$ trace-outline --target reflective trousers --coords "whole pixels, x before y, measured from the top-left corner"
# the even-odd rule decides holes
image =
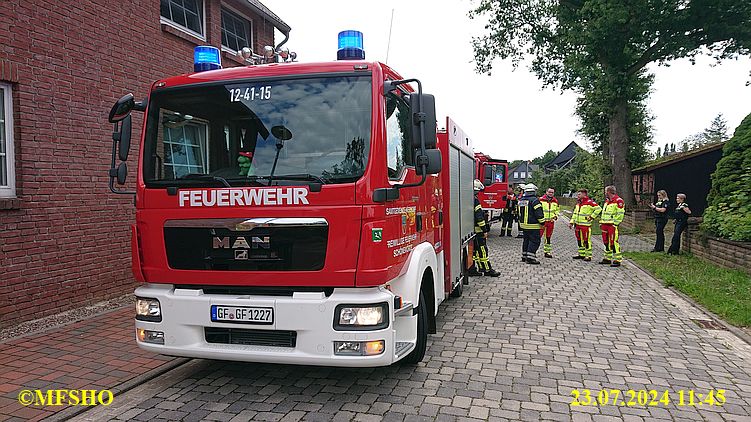
[[[514,217],[511,212],[506,211],[502,214],[501,235],[512,236],[512,230]]]
[[[577,240],[578,248],[578,255],[584,257],[592,257],[591,232],[591,227],[577,224],[575,227],[575,235]]]
[[[473,260],[477,271],[482,272],[486,272],[492,270],[492,267],[490,263],[487,245],[487,240],[483,237],[483,233],[476,233],[474,240],[474,247]]]
[[[522,229],[523,235],[522,258],[536,258],[536,253],[540,246],[541,240],[540,230],[534,229]]]
[[[550,254],[552,251],[551,239],[555,223],[554,221],[545,221],[543,225],[540,230],[540,234],[541,238],[544,237],[545,241],[543,247],[544,253]]]
[[[620,262],[622,259],[622,253],[619,242],[618,226],[611,224],[602,224],[600,225],[604,249],[604,258],[612,261],[616,261]]]

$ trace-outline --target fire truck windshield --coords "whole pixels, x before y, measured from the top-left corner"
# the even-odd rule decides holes
[[[196,86],[186,86],[154,91],[150,97],[145,136],[143,171],[147,187],[156,187],[204,184],[232,186],[262,184],[287,180],[308,180],[326,183],[343,183],[355,181],[363,175],[369,152],[371,121],[371,84],[370,75],[319,77],[285,80],[248,80]]]

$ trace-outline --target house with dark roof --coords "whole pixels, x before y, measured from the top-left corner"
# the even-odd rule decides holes
[[[706,199],[711,187],[711,176],[722,156],[723,142],[703,146],[695,150],[674,154],[641,167],[632,170],[632,179],[635,196],[638,206],[646,208],[655,201],[657,191],[665,190],[671,203],[675,204],[676,194],[683,193],[687,196],[686,201],[689,205],[693,216],[701,216],[708,204]]]
[[[544,169],[547,172],[555,170],[563,169],[572,164],[576,156],[577,152],[577,148],[581,148],[573,140],[569,145],[564,148],[551,162],[545,164]]]
[[[539,171],[539,165],[532,164],[527,161],[525,161],[520,164],[509,170],[509,175],[508,179],[510,185],[517,186],[518,184],[530,182],[532,178],[532,173]]]

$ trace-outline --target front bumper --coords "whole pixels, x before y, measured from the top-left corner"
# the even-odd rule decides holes
[[[136,329],[164,332],[164,345],[141,342],[136,338],[139,348],[166,355],[226,360],[311,365],[364,367],[389,365],[401,359],[413,349],[416,341],[416,317],[411,309],[394,311],[394,293],[380,287],[366,288],[339,288],[327,297],[321,292],[296,292],[291,296],[268,296],[241,294],[206,294],[200,289],[177,289],[172,285],[148,284],[135,290],[135,296],[158,299],[161,305],[162,322],[136,321]],[[333,325],[335,308],[341,304],[369,304],[383,302],[389,303],[387,328],[371,331],[335,331]],[[205,328],[222,328],[296,332],[296,343],[294,347],[265,346],[240,344],[210,343],[206,341]],[[211,321],[210,312],[211,305],[272,307],[274,314],[273,325],[241,324]],[[334,341],[369,341],[384,340],[386,346],[382,354],[370,356],[343,356],[334,354]]]

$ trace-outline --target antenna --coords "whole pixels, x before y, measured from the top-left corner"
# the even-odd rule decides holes
[[[388,59],[390,48],[391,35],[392,31],[393,24],[394,8],[392,8],[391,18],[389,32],[387,47],[387,51],[385,63],[388,64]]]

